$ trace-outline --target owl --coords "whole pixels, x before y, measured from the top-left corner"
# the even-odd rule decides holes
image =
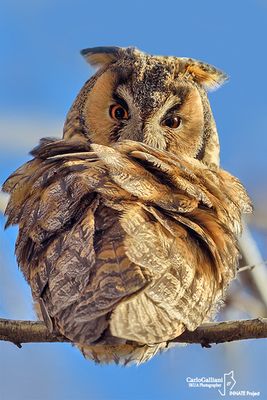
[[[49,330],[62,335],[79,347],[85,356],[98,362],[139,363],[147,361],[158,352],[168,348],[169,342],[187,330],[193,331],[202,323],[211,320],[225,295],[227,287],[236,274],[239,256],[237,238],[241,230],[241,214],[251,212],[251,204],[242,183],[219,166],[219,139],[206,91],[222,85],[226,78],[225,74],[211,65],[188,58],[149,55],[134,48],[98,47],[81,51],[87,61],[98,68],[96,74],[87,81],[78,95],[67,116],[62,139],[43,139],[31,153],[33,158],[10,176],[2,188],[11,195],[7,210],[7,225],[18,224],[19,232],[16,244],[16,256],[20,267],[31,288],[33,297]]]

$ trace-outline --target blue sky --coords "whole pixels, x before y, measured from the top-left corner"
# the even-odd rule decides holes
[[[79,54],[81,48],[103,45],[135,46],[149,53],[190,57],[214,64],[230,75],[230,81],[217,91],[209,95],[220,135],[222,165],[243,180],[255,202],[262,191],[267,191],[266,183],[267,163],[267,115],[266,110],[267,76],[267,54],[266,50],[267,28],[267,1],[252,0],[218,1],[139,1],[94,1],[9,0],[0,2],[0,184],[9,173],[28,158],[28,152],[42,136],[60,136],[66,113],[80,88],[93,72]],[[83,359],[77,350],[68,345],[60,344],[27,345],[20,350],[9,344],[0,343],[0,400],[54,400],[97,400],[218,399],[221,395],[211,390],[200,391],[186,388],[186,376],[219,376],[234,369],[238,387],[262,391],[262,399],[267,398],[266,369],[267,350],[263,341],[248,341],[243,343],[215,346],[211,349],[203,349],[199,346],[188,346],[171,351],[138,368],[132,367],[124,369],[114,366],[97,366]],[[33,318],[30,292],[17,268],[13,253],[16,228],[3,232],[4,219],[0,215],[0,313],[3,317],[27,319]]]

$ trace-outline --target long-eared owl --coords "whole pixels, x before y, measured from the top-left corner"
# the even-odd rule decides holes
[[[16,252],[19,265],[31,287],[34,300],[38,303],[42,317],[48,328],[63,335],[78,346],[87,357],[99,362],[139,363],[148,360],[158,351],[167,347],[167,343],[187,330],[194,330],[204,321],[211,319],[231,280],[235,277],[238,260],[237,238],[241,229],[241,213],[251,211],[251,203],[240,181],[219,167],[219,141],[206,90],[219,86],[227,78],[222,72],[210,65],[188,58],[147,55],[134,48],[99,47],[81,51],[87,61],[98,68],[97,73],[85,83],[68,114],[62,140],[45,138],[31,153],[33,158],[9,177],[2,188],[11,195],[6,212],[9,224],[19,224]]]

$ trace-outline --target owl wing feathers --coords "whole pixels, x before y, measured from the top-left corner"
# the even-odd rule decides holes
[[[153,345],[165,341],[182,333],[185,328],[193,329],[212,313],[214,306],[235,274],[238,254],[235,236],[240,229],[240,211],[249,211],[251,207],[246,192],[238,180],[219,168],[212,170],[200,161],[182,158],[137,142],[129,141],[114,144],[110,147],[71,140],[50,141],[46,139],[32,153],[35,158],[16,171],[4,184],[3,189],[12,194],[7,210],[9,224],[19,223],[19,233],[16,249],[19,264],[32,288],[34,299],[41,301],[45,322],[50,326],[50,318],[54,328],[79,345],[86,353],[97,359],[102,350],[96,355],[89,344],[106,343],[111,346],[116,337],[136,343],[131,350],[141,360],[146,358],[145,354],[154,354],[155,349],[137,350],[137,343]],[[113,359],[125,357],[123,344],[117,351],[112,350]]]
[[[143,273],[138,266],[132,265],[124,253],[122,243],[123,235],[118,224],[118,217],[112,209],[106,216],[107,210],[98,208],[100,193],[116,202],[116,199],[133,197],[111,182],[105,170],[99,161],[93,162],[67,158],[51,159],[49,149],[52,149],[52,158],[57,154],[56,149],[59,144],[59,154],[73,152],[81,153],[82,149],[88,151],[87,147],[82,148],[80,142],[76,148],[75,143],[49,142],[45,141],[33,152],[36,157],[13,174],[4,184],[3,189],[11,194],[8,210],[10,224],[19,222],[19,234],[16,246],[17,258],[24,274],[31,286],[34,298],[38,301],[42,297],[42,305],[47,309],[48,315],[54,319],[57,329],[73,340],[91,342],[98,339],[108,324],[107,315],[120,300],[143,288],[149,280],[149,274]],[[71,317],[75,312],[75,322]],[[19,184],[23,179],[24,185]]]
[[[125,242],[126,252],[130,260],[153,273],[154,283],[138,296],[131,300],[118,305],[111,318],[111,330],[114,335],[138,341],[142,337],[148,344],[166,339],[171,335],[178,336],[185,328],[194,329],[209,315],[213,312],[217,299],[222,296],[229,282],[235,275],[238,258],[236,235],[240,229],[241,210],[250,210],[250,202],[242,186],[237,181],[226,182],[227,176],[218,168],[212,170],[199,161],[170,157],[165,152],[152,149],[140,143],[122,142],[106,150],[104,146],[94,145],[94,150],[106,165],[116,183],[140,199],[133,205],[125,207],[121,223],[127,234]],[[151,319],[160,320],[159,332],[155,332]],[[186,277],[182,278],[176,276],[181,267]],[[239,201],[240,194],[243,199],[245,207]],[[195,190],[190,189],[190,184],[194,185]],[[167,229],[170,235],[166,234],[163,228]],[[145,309],[149,310],[145,319]],[[189,190],[185,185],[189,181]],[[160,190],[163,181],[164,190]],[[159,224],[152,223],[153,219]]]

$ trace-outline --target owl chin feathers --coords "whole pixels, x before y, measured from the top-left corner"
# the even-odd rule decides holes
[[[216,129],[205,92],[206,88],[221,82],[225,76],[213,67],[190,59],[148,56],[134,49],[97,48],[84,50],[84,54],[88,61],[101,67],[97,74],[82,89],[67,118],[63,140],[45,139],[32,151],[33,159],[22,166],[8,178],[2,188],[11,195],[6,211],[7,225],[18,224],[19,228],[16,249],[18,263],[31,288],[34,301],[41,306],[39,313],[49,329],[61,334],[77,345],[85,356],[98,362],[142,363],[168,347],[167,343],[187,330],[193,330],[213,316],[236,272],[238,257],[237,239],[241,229],[241,214],[251,212],[251,204],[242,183],[218,166],[218,142]],[[170,135],[176,139],[164,149],[155,148],[141,140],[148,118],[152,136],[154,123],[161,126],[163,136],[169,129],[178,130]],[[183,127],[178,126],[179,119],[168,111],[170,97],[165,94],[152,101],[145,113],[141,106],[146,96],[159,89],[160,85],[166,89],[173,87],[171,96],[180,96],[179,116],[183,121]],[[96,103],[91,106],[107,107],[102,111],[106,116],[98,133],[91,129],[97,121],[90,122],[90,106],[88,98]],[[113,124],[112,117],[128,131],[126,138],[111,142],[109,133],[103,131]],[[203,116],[194,122],[192,96],[182,96],[177,87],[187,86],[193,91]],[[191,130],[193,135],[200,135],[201,158],[193,145],[186,150],[186,142],[180,145],[179,141]],[[101,83],[104,100],[92,91],[101,77],[111,70],[112,82]],[[109,100],[118,89],[125,98],[114,105]],[[128,134],[136,121],[139,140]],[[171,79],[180,81],[176,87]],[[156,109],[162,103],[163,109]]]

